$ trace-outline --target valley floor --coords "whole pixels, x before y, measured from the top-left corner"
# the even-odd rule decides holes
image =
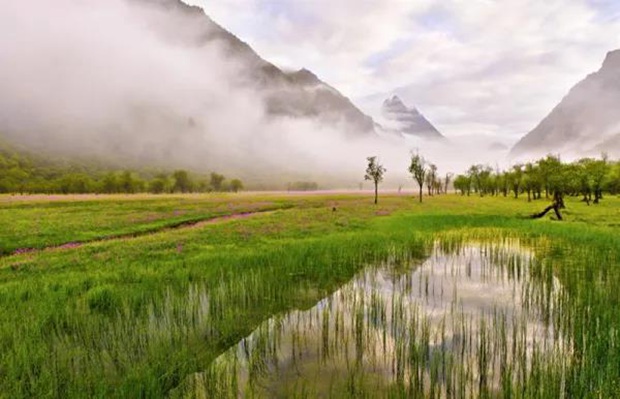
[[[368,193],[325,193],[304,195],[281,193],[242,193],[238,194],[35,197],[0,196],[0,324],[0,397],[165,397],[190,375],[205,370],[213,359],[254,330],[263,321],[277,313],[310,307],[351,279],[365,266],[399,254],[411,258],[425,258],[435,240],[486,240],[519,239],[553,267],[554,274],[571,295],[573,332],[582,342],[575,349],[575,362],[562,385],[569,397],[610,397],[620,391],[620,268],[620,198],[607,197],[598,205],[589,206],[572,197],[566,201],[565,221],[531,220],[527,216],[543,209],[548,201],[454,195],[426,196],[421,204],[410,194],[382,194],[376,207]]]

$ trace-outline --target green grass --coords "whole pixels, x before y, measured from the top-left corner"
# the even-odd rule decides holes
[[[120,196],[82,196],[66,197],[52,196],[47,202],[44,197],[34,197],[33,201],[20,197],[0,196],[0,219],[5,227],[0,233],[0,255],[9,254],[19,249],[38,249],[73,242],[86,242],[122,236],[135,235],[153,232],[161,229],[210,219],[216,217],[239,213],[253,212],[287,208],[292,205],[283,199],[275,197],[253,198],[249,201],[238,200],[245,197],[238,195],[215,194],[211,195]]]
[[[71,242],[93,241],[78,248],[45,250],[0,258],[0,374],[0,397],[162,397],[193,373],[206,370],[214,359],[274,314],[297,308],[309,308],[354,276],[365,266],[390,258],[405,260],[424,257],[435,239],[441,238],[445,243],[515,236],[533,249],[541,262],[546,262],[567,291],[570,302],[570,332],[575,336],[575,363],[571,368],[564,388],[569,397],[612,397],[620,390],[620,289],[619,252],[620,199],[606,197],[600,205],[589,207],[575,199],[567,199],[566,221],[530,220],[524,217],[546,206],[541,200],[528,203],[524,199],[462,197],[453,195],[428,198],[420,205],[410,196],[383,196],[375,208],[369,195],[315,195],[299,196],[246,194],[205,196],[77,197],[52,201],[4,198],[0,199],[0,244],[5,255],[19,248],[43,248]],[[266,209],[276,210],[246,219],[233,219],[191,228],[165,229],[180,222]],[[99,241],[107,237],[148,232],[140,236]]]

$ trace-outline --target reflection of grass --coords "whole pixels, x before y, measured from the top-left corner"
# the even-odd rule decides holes
[[[545,280],[548,266],[530,260],[529,255],[509,241],[502,244],[463,246],[463,241],[452,239],[421,265],[416,262],[384,266],[386,270],[370,268],[312,309],[274,317],[217,359],[206,373],[191,375],[175,393],[211,393],[218,397],[236,397],[237,391],[245,392],[251,397],[376,397],[389,392],[389,397],[509,397],[519,391],[525,396],[561,397],[562,382],[572,358],[563,306],[567,298],[555,279]],[[473,292],[474,287],[493,290],[501,296],[480,301],[486,292]]]
[[[250,219],[229,221],[193,229],[171,230],[137,238],[91,243],[78,248],[5,257],[0,260],[0,389],[6,397],[75,396],[161,396],[195,372],[206,370],[210,361],[276,312],[309,307],[352,277],[366,264],[394,257],[401,259],[424,255],[433,239],[441,235],[444,245],[457,245],[463,238],[482,239],[516,236],[532,247],[540,260],[548,266],[542,276],[556,276],[567,291],[565,325],[574,337],[574,365],[566,375],[565,388],[568,397],[611,397],[620,390],[620,300],[618,260],[620,239],[614,226],[619,223],[620,200],[608,197],[598,206],[590,206],[568,199],[567,222],[520,219],[542,207],[542,203],[523,200],[450,196],[428,198],[422,205],[405,196],[382,196],[378,207],[371,206],[371,198],[354,195],[313,195],[288,197],[279,195],[124,197],[75,198],[68,201],[0,201],[0,246],[5,252],[22,247],[38,247],[84,240],[178,222],[178,218],[193,218],[211,214],[234,213],[263,206],[294,206]]]

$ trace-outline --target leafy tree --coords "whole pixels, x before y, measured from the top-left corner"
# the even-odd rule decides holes
[[[587,172],[591,179],[592,184],[592,188],[594,195],[594,203],[598,204],[600,199],[604,198],[602,194],[604,184],[610,169],[608,162],[607,154],[603,154],[600,160],[595,160],[586,168]]]
[[[110,172],[105,175],[101,183],[101,190],[103,193],[110,194],[117,193],[120,191],[120,187],[119,180],[116,173]]]
[[[510,174],[511,173],[503,171],[505,172],[498,172],[497,179],[497,183],[498,189],[502,194],[506,198],[510,189],[509,187],[510,183]]]
[[[491,178],[492,170],[489,166],[479,164],[471,166],[467,172],[470,179],[471,185],[474,191],[478,193],[481,197],[488,193],[492,193],[494,190],[493,186],[493,182]]]
[[[233,179],[230,183],[230,190],[236,193],[241,190],[243,189],[243,184],[241,180],[237,179]]]
[[[378,187],[379,183],[383,181],[383,176],[386,170],[378,161],[376,155],[371,157],[367,157],[368,167],[367,165],[366,173],[364,179],[368,181],[373,181],[375,189],[375,193],[374,202],[376,205],[378,202]]]
[[[119,186],[121,192],[129,194],[137,192],[138,184],[134,178],[131,171],[127,170],[121,174],[119,181]]]
[[[545,191],[545,198],[549,198],[549,194],[552,192],[551,186],[551,182],[553,174],[557,172],[558,165],[561,163],[559,157],[549,154],[545,158],[538,160],[537,164],[538,164],[541,182],[542,185]]]
[[[606,191],[614,195],[615,195],[620,193],[620,162],[614,164],[610,164],[608,175],[607,175],[605,187]]]
[[[523,173],[523,165],[517,164],[512,166],[512,171],[509,176],[510,184],[515,198],[518,198],[520,191],[522,187]]]
[[[527,193],[528,202],[531,202],[532,198],[532,194],[533,192],[535,197],[537,188],[540,193],[540,187],[537,166],[528,161],[525,166],[522,179],[522,184],[523,188]]]
[[[493,171],[491,167],[489,166],[478,165],[478,175],[477,173],[480,195],[482,196],[486,194],[493,194],[494,190],[494,180],[492,176]]]
[[[68,174],[62,177],[60,181],[60,191],[64,194],[74,193],[77,194],[82,194],[92,192],[92,188],[94,184],[93,180],[88,176],[84,174],[79,174]]]
[[[409,169],[408,169],[412,176],[419,186],[419,202],[422,203],[422,194],[423,186],[425,181],[426,169],[426,163],[425,159],[418,154],[412,155]]]
[[[158,174],[154,179],[149,182],[148,189],[150,193],[157,194],[161,194],[169,190],[169,182],[168,177],[164,174]]]
[[[210,184],[211,188],[215,191],[221,191],[222,189],[223,183],[225,179],[224,175],[213,172],[213,173],[210,174]]]
[[[471,180],[469,176],[463,175],[458,175],[454,180],[453,184],[455,189],[460,191],[462,196],[466,194],[469,196],[471,191]]]
[[[191,180],[187,171],[183,170],[176,170],[173,174],[174,183],[173,186],[173,192],[179,192],[183,193],[192,192],[193,184]]]

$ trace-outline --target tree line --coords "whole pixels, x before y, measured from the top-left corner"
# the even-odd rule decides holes
[[[507,171],[481,164],[472,165],[466,173],[455,176],[450,172],[440,177],[437,167],[416,153],[411,155],[408,171],[418,186],[419,202],[423,201],[423,190],[425,186],[429,196],[434,194],[447,193],[451,183],[458,193],[469,196],[473,194],[481,196],[513,196],[517,198],[526,194],[528,201],[544,198],[553,200],[551,207],[545,210],[555,209],[557,215],[561,218],[559,210],[564,207],[564,196],[581,196],[584,202],[597,204],[603,197],[603,192],[615,195],[620,194],[620,161],[613,162],[604,154],[599,158],[582,158],[573,162],[562,162],[559,156],[549,155],[532,162],[513,164]],[[378,199],[378,186],[383,180],[386,170],[376,156],[366,158],[368,163],[364,179],[374,182],[376,204]]]
[[[516,164],[505,170],[494,169],[487,165],[472,165],[466,173],[458,175],[454,180],[454,188],[462,195],[470,195],[513,196],[517,198],[523,195],[530,201],[543,198],[560,200],[565,196],[580,196],[584,202],[597,204],[603,197],[603,193],[609,193],[615,195],[620,193],[620,162],[611,162],[605,154],[598,158],[584,158],[571,162],[562,162],[559,156],[548,155],[533,162],[521,163]]]
[[[416,182],[419,188],[418,194],[419,202],[423,202],[423,189],[425,185],[429,196],[436,194],[446,193],[451,182],[453,174],[448,172],[442,177],[439,175],[437,166],[429,162],[422,156],[417,153],[411,155],[408,171]],[[379,161],[377,156],[367,157],[367,168],[364,177],[365,181],[372,181],[374,185],[374,192],[375,194],[374,201],[376,205],[378,201],[378,186],[382,181],[387,170]]]
[[[23,193],[71,194],[100,193],[110,194],[121,193],[135,193],[148,192],[157,194],[166,193],[220,192],[225,191],[237,192],[243,189],[243,182],[238,179],[227,180],[224,175],[214,172],[208,175],[194,174],[184,170],[178,170],[171,172],[158,172],[126,170],[112,170],[93,163],[65,162],[61,160],[51,160],[22,153],[5,144],[0,146],[0,193]]]

